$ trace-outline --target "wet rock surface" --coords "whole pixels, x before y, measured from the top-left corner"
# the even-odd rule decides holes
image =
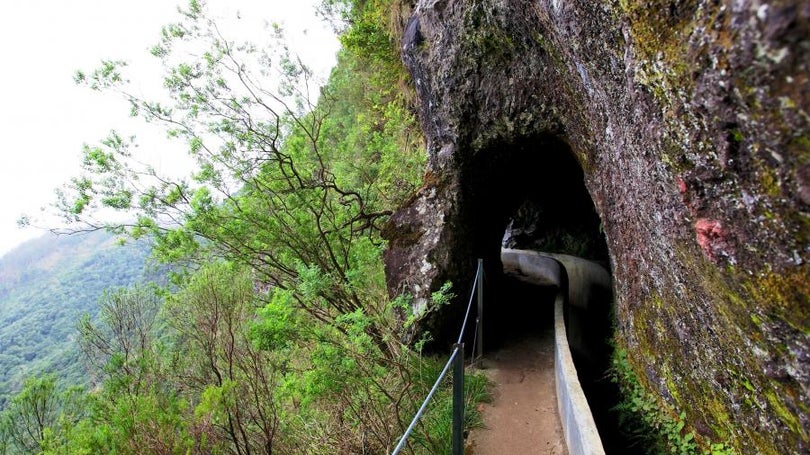
[[[810,183],[810,2],[770,2],[570,1],[418,0],[404,34],[403,53],[419,98],[420,117],[428,142],[429,161],[424,186],[391,220],[386,229],[388,285],[392,293],[409,292],[419,308],[429,305],[429,294],[450,279],[462,295],[474,271],[476,258],[482,256],[497,287],[498,256],[506,227],[527,200],[540,203],[585,189],[599,222],[597,233],[605,238],[615,285],[617,342],[627,350],[642,384],[678,412],[701,437],[730,442],[740,453],[804,453],[810,450],[810,269]],[[461,311],[452,306],[427,319],[423,326],[440,341],[443,323]],[[581,178],[567,171],[572,160],[581,171]],[[587,210],[580,204],[571,204],[572,213]]]

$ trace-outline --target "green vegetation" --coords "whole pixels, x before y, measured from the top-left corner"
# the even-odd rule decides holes
[[[172,290],[141,285],[106,293],[97,319],[86,315],[79,324],[81,350],[95,380],[89,391],[62,390],[51,377],[31,380],[1,418],[0,453],[115,453],[120,454],[385,453],[393,447],[436,379],[445,359],[427,358],[401,342],[401,316],[413,321],[402,304],[408,297],[390,300],[383,275],[381,224],[419,186],[425,161],[422,139],[401,84],[405,74],[397,58],[392,29],[383,23],[392,4],[385,2],[328,2],[347,23],[338,64],[316,103],[304,88],[311,75],[275,36],[269,45],[230,42],[205,15],[204,5],[192,0],[178,23],[167,26],[152,54],[161,59],[167,71],[164,82],[171,100],[157,102],[136,97],[128,90],[123,64],[105,61],[97,71],[77,74],[76,80],[96,90],[118,92],[129,100],[133,115],[166,128],[169,136],[185,142],[198,167],[190,178],[173,180],[131,158],[132,141],[114,131],[100,145],[84,147],[84,172],[60,193],[59,206],[65,218],[82,226],[99,207],[137,214],[136,222],[103,226],[118,233],[155,238],[155,255],[162,261],[186,266],[174,275]],[[444,384],[407,445],[407,453],[449,454],[450,389]],[[486,380],[472,375],[467,382],[470,401],[486,398]],[[29,419],[31,394],[49,403],[48,419]],[[449,285],[434,295],[436,306],[448,299]],[[468,424],[476,424],[473,402],[469,402]],[[24,440],[14,436],[22,431],[33,437]]]
[[[96,303],[107,287],[125,286],[151,278],[144,265],[150,249],[147,242],[141,241],[119,246],[113,236],[102,231],[87,234],[59,237],[48,235],[28,242],[0,258],[0,410],[4,408],[9,397],[21,389],[26,377],[52,372],[71,384],[83,384],[88,382],[81,360],[76,338],[76,321],[83,312],[95,317]]]
[[[52,448],[61,447],[66,448],[70,447],[67,438],[85,414],[85,403],[81,388],[73,388],[66,390],[57,390],[57,380],[52,374],[26,380],[23,388],[10,402],[8,407],[0,417],[0,453],[29,453],[52,452]],[[67,453],[76,453],[74,450]]]
[[[331,324],[317,324],[295,305],[288,292],[276,292],[268,304],[254,288],[251,270],[226,262],[214,262],[200,268],[180,291],[163,299],[150,288],[139,287],[112,292],[104,298],[97,323],[85,318],[80,325],[82,350],[101,382],[91,394],[78,389],[60,390],[52,376],[30,379],[0,419],[0,444],[10,453],[290,453],[376,453],[390,449],[438,375],[443,360],[424,358],[393,341],[381,347],[367,332],[374,320],[359,311],[339,317]],[[447,384],[439,391],[410,444],[411,453],[448,454],[452,392]],[[475,402],[486,398],[486,382],[482,376],[469,376],[467,383],[468,408],[474,410]],[[469,411],[468,424],[475,424],[478,416]]]
[[[722,443],[706,443],[705,448],[701,449],[693,432],[685,432],[685,413],[678,414],[670,407],[662,404],[641,385],[628,360],[626,350],[615,349],[610,373],[612,381],[618,384],[623,396],[623,401],[613,410],[619,414],[620,426],[634,439],[647,448],[647,453],[653,454],[704,455],[731,455],[735,453],[733,449]]]
[[[764,454],[779,454],[784,452],[766,439],[769,434],[752,424],[740,425],[745,411],[756,417],[765,409],[781,421],[780,428],[786,428],[785,437],[800,441],[807,433],[800,423],[800,415],[808,409],[792,407],[790,400],[800,389],[800,384],[790,381],[773,381],[755,358],[742,351],[729,351],[726,346],[738,346],[753,342],[754,348],[784,356],[790,362],[796,362],[784,343],[767,344],[775,327],[783,334],[803,334],[807,326],[801,322],[807,313],[802,307],[800,297],[808,285],[807,273],[763,273],[753,276],[732,266],[722,271],[708,260],[684,250],[676,250],[677,259],[686,265],[683,279],[702,284],[700,288],[690,289],[685,296],[673,290],[649,297],[626,318],[638,329],[632,345],[621,339],[616,340],[624,348],[635,353],[634,371],[644,371],[639,365],[659,362],[659,378],[640,383],[650,395],[656,394],[665,386],[665,394],[674,408],[686,414],[687,429],[696,431],[696,440],[701,436],[723,442],[740,454],[749,446]],[[700,356],[693,355],[660,364],[660,352],[681,352],[677,339],[670,336],[672,328],[666,321],[673,320],[683,301],[704,298],[719,316],[710,329],[693,338],[691,342],[705,352]],[[722,349],[722,355],[731,355],[735,360],[727,366],[715,363]],[[752,310],[751,302],[762,302],[760,310]],[[694,406],[694,397],[701,397],[701,406]],[[647,377],[639,374],[639,379],[644,381]]]

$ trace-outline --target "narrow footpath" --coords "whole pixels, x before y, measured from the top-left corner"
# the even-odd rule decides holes
[[[562,455],[567,453],[563,432],[557,409],[554,366],[554,331],[550,321],[532,333],[521,335],[504,343],[502,348],[485,355],[486,374],[494,384],[492,388],[493,402],[480,405],[484,427],[473,430],[468,440],[467,454],[480,455]]]

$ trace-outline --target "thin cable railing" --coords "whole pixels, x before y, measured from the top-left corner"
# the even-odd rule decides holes
[[[415,428],[433,396],[452,365],[454,366],[453,383],[453,455],[463,455],[464,402],[464,343],[462,342],[471,311],[474,296],[478,295],[478,313],[476,321],[476,327],[473,342],[473,348],[482,332],[481,324],[483,296],[482,288],[483,276],[483,263],[479,258],[475,278],[473,282],[470,297],[457,342],[454,346],[449,358],[434,384],[406,430],[400,438],[391,455],[397,455],[405,445],[409,436]],[[478,341],[478,357],[480,358],[482,350],[482,342]]]
[[[473,299],[476,295],[476,290],[479,283],[479,274],[477,270],[475,278],[472,285],[472,292],[471,290],[469,301],[462,324],[457,343],[459,345],[462,341],[463,337],[469,317],[472,306]]]
[[[458,347],[455,347],[443,369],[436,381],[406,430],[400,439],[398,444],[391,453],[391,455],[397,455],[404,446],[408,438],[426,409],[430,400],[438,389],[441,382],[449,370],[459,352]]]

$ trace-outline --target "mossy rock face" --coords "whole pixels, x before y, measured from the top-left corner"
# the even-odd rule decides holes
[[[810,452],[810,233],[810,4],[805,1],[743,2],[640,0],[593,1],[417,0],[403,43],[403,58],[413,77],[429,151],[429,180],[411,203],[392,219],[388,267],[391,289],[409,291],[418,301],[447,279],[466,284],[479,256],[497,270],[500,237],[533,175],[526,168],[554,167],[544,160],[563,147],[577,158],[607,241],[614,278],[617,337],[645,387],[678,412],[685,412],[700,441],[726,440],[741,454]]]

